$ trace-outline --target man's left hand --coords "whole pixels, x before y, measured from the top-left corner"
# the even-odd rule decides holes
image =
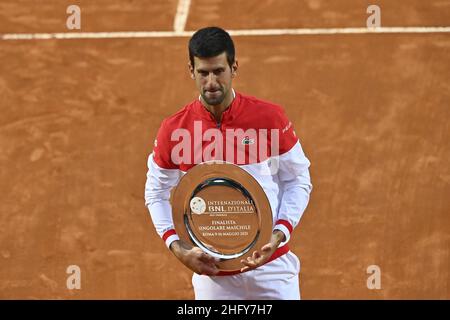
[[[245,265],[241,270],[242,273],[249,270],[254,269],[262,265],[267,262],[276,250],[281,242],[285,241],[285,236],[283,232],[279,230],[275,230],[272,234],[270,242],[266,244],[262,247],[260,251],[254,251],[252,255],[246,259],[241,259],[241,263]]]

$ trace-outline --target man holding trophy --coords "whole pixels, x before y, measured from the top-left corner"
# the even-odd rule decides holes
[[[227,32],[218,27],[209,27],[198,30],[189,41],[189,71],[200,93],[199,98],[187,105],[178,112],[163,121],[159,130],[153,152],[149,155],[145,199],[153,222],[158,233],[172,252],[183,264],[194,272],[192,281],[196,299],[224,300],[229,299],[300,299],[298,275],[300,270],[300,261],[289,249],[288,244],[291,233],[298,223],[307,206],[312,188],[309,172],[310,163],[304,153],[291,123],[280,106],[235,92],[231,85],[238,68],[233,41]]]

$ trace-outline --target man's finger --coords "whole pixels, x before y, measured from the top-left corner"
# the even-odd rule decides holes
[[[247,260],[241,260],[241,263],[245,265],[246,266],[251,267],[255,267],[256,265],[256,263],[248,258]]]
[[[256,260],[251,257],[249,257],[248,256],[247,261],[250,265],[251,266],[255,267],[257,264]]]
[[[244,272],[250,270],[251,268],[247,266],[244,267],[239,270],[242,272]]]
[[[253,256],[252,256],[255,261],[257,259],[260,258],[261,255],[260,254],[258,251],[254,251]]]
[[[241,263],[245,265],[245,266],[240,269],[241,272],[247,271],[253,269],[254,269],[258,266],[255,263],[247,260],[242,259],[244,260],[241,260]]]

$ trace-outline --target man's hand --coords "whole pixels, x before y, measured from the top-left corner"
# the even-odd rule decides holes
[[[204,252],[198,247],[193,247],[180,240],[172,242],[170,248],[177,258],[187,267],[196,273],[202,275],[207,275],[211,276],[216,275],[219,271],[216,265],[217,260],[213,257]]]
[[[241,260],[241,263],[245,265],[241,270],[242,273],[251,269],[254,269],[262,265],[269,260],[278,247],[280,243],[284,241],[285,237],[284,233],[279,230],[275,230],[272,234],[270,242],[265,245],[261,248],[261,252],[257,251],[253,252],[252,256],[248,257],[247,260]]]

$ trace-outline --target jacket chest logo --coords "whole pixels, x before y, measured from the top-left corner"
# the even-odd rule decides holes
[[[245,136],[242,140],[242,145],[247,145],[254,144],[255,142],[255,140],[250,138],[251,137]]]

